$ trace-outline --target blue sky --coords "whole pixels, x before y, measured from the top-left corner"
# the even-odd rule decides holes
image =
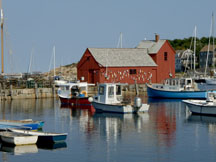
[[[197,37],[209,36],[211,16],[212,12],[216,12],[216,0],[76,0],[2,0],[2,4],[4,12],[5,22],[5,26],[4,30],[5,36],[5,73],[18,72],[27,72],[31,53],[33,50],[33,61],[31,71],[38,71],[47,72],[49,68],[54,44],[56,48],[56,66],[71,64],[79,61],[87,47],[109,48],[113,48],[117,47],[119,37],[121,31],[123,34],[123,47],[128,48],[133,48],[143,39],[151,40],[154,39],[154,33],[158,33],[161,39],[166,39],[187,38],[192,36],[195,24],[197,27]]]

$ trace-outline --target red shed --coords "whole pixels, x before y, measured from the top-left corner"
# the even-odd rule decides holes
[[[138,84],[142,84],[150,81],[150,79],[152,83],[160,82],[169,77],[170,73],[175,78],[175,52],[167,40],[158,40],[154,41],[143,41],[135,48],[87,48],[84,54],[79,62],[77,66],[77,77],[79,80],[86,81],[90,83],[118,82],[123,83],[134,84],[134,80],[136,79]]]

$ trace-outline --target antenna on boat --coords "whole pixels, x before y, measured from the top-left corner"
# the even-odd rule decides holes
[[[1,59],[2,69],[2,73],[4,73],[4,46],[3,37],[3,33],[4,19],[3,13],[2,4],[1,0],[0,1],[0,5],[1,9],[0,7],[1,11]]]
[[[108,76],[108,59],[107,61],[108,55],[108,48],[106,51],[106,58],[105,56],[106,60],[105,69],[106,67],[105,72],[105,78],[108,79],[109,79]]]

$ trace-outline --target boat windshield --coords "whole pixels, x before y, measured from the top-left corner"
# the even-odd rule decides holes
[[[71,89],[71,94],[74,96],[78,96],[79,92],[78,86],[73,86]]]
[[[69,90],[70,86],[66,85],[67,86],[60,86],[61,91],[62,90],[67,90],[65,91]]]
[[[185,83],[185,79],[181,79],[180,82],[180,87],[183,88],[184,88]]]
[[[192,81],[190,80],[186,80],[186,85],[191,85],[192,83]]]
[[[88,90],[85,88],[87,87],[80,87],[79,90],[80,88],[80,92]]]
[[[112,86],[108,87],[108,98],[114,98],[114,88],[115,87]]]
[[[116,85],[116,95],[121,95],[121,86],[120,85]]]
[[[99,95],[104,95],[104,86],[99,86],[99,92],[98,90]]]

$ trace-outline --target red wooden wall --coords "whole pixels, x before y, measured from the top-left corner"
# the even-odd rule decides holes
[[[174,79],[175,75],[175,52],[173,48],[171,46],[167,40],[162,47],[156,55],[155,54],[151,55],[153,54],[149,55],[152,56],[154,61],[155,61],[158,66],[157,69],[157,83],[160,83],[165,79],[169,78],[169,74],[172,73],[172,76]],[[165,51],[167,54],[167,60],[165,60],[165,55],[164,57]]]

